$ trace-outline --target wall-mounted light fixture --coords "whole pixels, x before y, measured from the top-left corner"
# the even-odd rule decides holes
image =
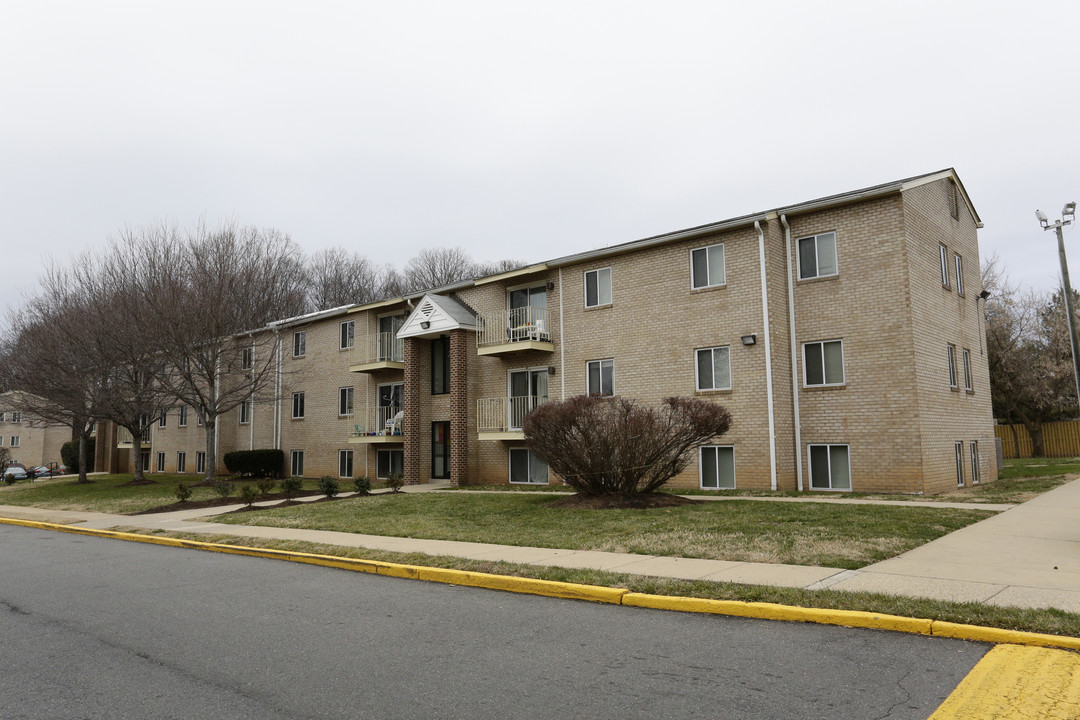
[[[549,291],[554,289],[555,285],[554,281],[548,281],[546,286]]]
[[[991,296],[991,292],[988,290],[982,290],[984,291],[980,292],[979,297],[985,301],[986,300]]]
[[[741,336],[741,341],[743,345],[747,346],[756,345],[756,334],[749,334]]]
[[[549,365],[548,370],[549,375],[555,375],[557,371],[555,366],[550,366]]]
[[[425,330],[429,329],[431,324],[430,321],[422,321],[421,324],[421,328]]]

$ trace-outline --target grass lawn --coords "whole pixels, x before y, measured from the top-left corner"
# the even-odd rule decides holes
[[[888,558],[989,516],[991,512],[917,507],[804,503],[700,503],[678,507],[641,510],[585,510],[551,507],[554,497],[531,493],[427,493],[355,497],[333,502],[214,517],[220,523],[329,530],[377,535],[728,560],[833,567],[855,569]]]
[[[188,485],[201,481],[202,476],[189,474],[158,474],[147,475],[155,484],[129,487],[122,486],[133,478],[131,474],[106,475],[91,475],[92,483],[79,484],[73,476],[34,482],[19,482],[10,486],[0,485],[0,505],[18,505],[63,510],[81,510],[106,513],[130,514],[148,510],[176,502],[175,489],[180,482]],[[192,501],[215,499],[219,497],[211,487],[193,488]],[[304,482],[304,491],[308,494],[317,491],[317,481],[309,480]],[[344,491],[352,488],[343,486]]]
[[[295,541],[216,535],[155,531],[150,534],[208,542],[266,548],[462,570],[619,588],[650,594],[755,602],[768,602],[803,607],[854,610],[931,619],[1006,629],[1075,637],[1080,636],[1080,615],[1053,609],[1006,608],[973,603],[958,603],[867,593],[827,590],[808,590],[704,581],[692,581],[656,578],[594,570],[547,567],[501,562],[480,561],[454,557],[380,551]],[[118,527],[113,529],[141,533],[148,532],[135,528]]]

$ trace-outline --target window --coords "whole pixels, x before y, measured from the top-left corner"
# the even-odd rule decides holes
[[[954,219],[959,219],[959,207],[958,188],[954,182],[950,181],[947,187],[947,195],[950,213]]]
[[[197,412],[197,426],[203,426],[205,421],[205,407],[201,405]]]
[[[241,363],[242,369],[252,369],[253,365],[253,348],[242,348]]]
[[[941,278],[941,283],[944,288],[950,288],[949,279],[948,252],[945,245],[939,245],[939,255]]]
[[[165,468],[165,452],[156,452],[156,472],[164,472]]]
[[[612,304],[611,268],[598,269],[584,273],[585,291],[585,308],[596,307]]]
[[[700,477],[700,487],[706,489],[732,489],[736,488],[735,477],[734,453],[733,446],[701,446],[700,451],[699,473]]]
[[[972,484],[979,484],[980,480],[980,474],[978,448],[978,441],[972,441],[969,443],[972,478]]]
[[[149,451],[143,451],[139,453],[140,459],[140,464],[143,470],[148,471],[150,470],[150,463],[151,455]]]
[[[187,425],[188,407],[185,405],[180,405],[178,412],[178,427],[186,427]]]
[[[0,447],[3,447],[4,441],[4,437],[2,436],[0,436]]]
[[[692,288],[697,289],[720,286],[726,283],[725,260],[725,251],[723,243],[691,250],[691,266]]]
[[[10,439],[10,444],[9,442],[10,447],[15,448],[20,447],[21,443],[21,436],[11,436]]]
[[[377,479],[386,479],[392,474],[403,474],[403,463],[404,451],[400,449],[396,450],[377,450],[376,475]]]
[[[965,486],[964,459],[963,446],[963,442],[954,442],[954,450],[956,467],[957,485],[959,487]]]
[[[587,362],[587,395],[613,396],[613,359],[607,359]]]
[[[831,340],[804,344],[804,362],[805,386],[830,386],[841,385],[845,384],[843,345],[841,340]]]
[[[450,344],[448,336],[441,336],[431,341],[431,395],[445,394],[450,392],[449,372],[450,358]]]
[[[14,411],[10,413],[10,422],[15,423],[21,423],[22,419],[22,415],[21,411]]]
[[[836,236],[834,232],[830,232],[798,239],[798,262],[800,279],[834,276],[838,274],[838,268],[836,246]]]
[[[293,402],[292,419],[301,419],[305,417],[305,392],[296,392],[292,394]]]
[[[948,343],[947,348],[947,356],[949,379],[949,386],[953,389],[958,389],[958,379],[956,361],[956,349],[954,345]]]
[[[303,357],[306,353],[306,331],[299,331],[294,332],[293,345],[293,357]]]
[[[511,448],[509,452],[510,476],[510,482],[516,484],[549,484],[549,471],[546,463],[526,448]]]
[[[181,451],[177,453],[177,473],[186,473],[186,452]]]
[[[4,412],[0,412],[0,422],[5,422],[6,420],[6,413]]]
[[[244,400],[239,407],[239,420],[240,424],[249,424],[251,420],[251,400]]]
[[[354,321],[341,322],[340,329],[339,349],[348,349],[353,347],[354,343],[354,335],[355,325]]]
[[[963,277],[963,267],[962,258],[959,254],[954,254],[955,281],[955,285],[958,295],[963,296],[964,294]]]
[[[353,475],[353,450],[339,450],[339,477],[344,478],[351,478]]]
[[[206,468],[206,455],[205,451],[196,451],[196,473],[204,473]]]
[[[167,412],[163,412],[161,416],[159,417],[158,422],[158,427],[163,428],[167,426]]]
[[[350,387],[343,387],[339,389],[339,405],[338,412],[339,416],[349,416],[353,415],[353,410],[354,388]]]
[[[730,363],[730,347],[716,347],[696,350],[696,364],[697,386],[698,391],[719,390],[731,390]]]
[[[450,453],[450,423],[445,421],[432,422],[431,439],[431,477],[436,478],[451,478]]]
[[[963,349],[962,353],[964,376],[964,381],[965,390],[970,392],[973,391],[973,383],[971,370],[970,353],[969,349]]]
[[[293,450],[291,453],[291,460],[290,475],[294,477],[302,477],[304,472],[304,452],[301,450]]]
[[[849,446],[841,444],[833,445],[823,445],[809,445],[811,485],[811,489],[834,490],[851,490],[851,482],[849,458]]]

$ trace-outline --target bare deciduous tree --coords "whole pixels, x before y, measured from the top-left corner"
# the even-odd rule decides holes
[[[357,253],[350,253],[341,248],[332,248],[315,253],[307,262],[308,310],[315,311],[352,304],[364,304],[380,299],[382,279],[378,268],[365,257]]]

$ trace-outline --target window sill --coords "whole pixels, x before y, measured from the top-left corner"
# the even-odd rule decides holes
[[[950,386],[950,391],[954,392],[959,393],[960,389],[958,386]]]
[[[697,294],[711,292],[726,289],[727,285],[726,282],[722,284],[702,287],[696,288],[691,286],[691,294]]]
[[[841,384],[823,385],[804,385],[802,390],[809,392],[820,392],[827,391],[842,390],[847,387],[846,383]]]
[[[975,395],[975,391],[972,389],[965,389],[965,393],[970,396],[971,396]]]
[[[609,309],[613,307],[613,303],[607,303],[607,304],[592,306],[585,306],[584,310],[588,312],[591,311],[595,311]]]
[[[696,396],[727,395],[732,393],[732,388],[727,388],[725,389],[713,389],[709,390],[697,389],[694,394]]]
[[[815,283],[833,281],[839,279],[839,275],[837,272],[836,274],[806,278],[800,278],[796,281],[796,285],[812,284]]]

